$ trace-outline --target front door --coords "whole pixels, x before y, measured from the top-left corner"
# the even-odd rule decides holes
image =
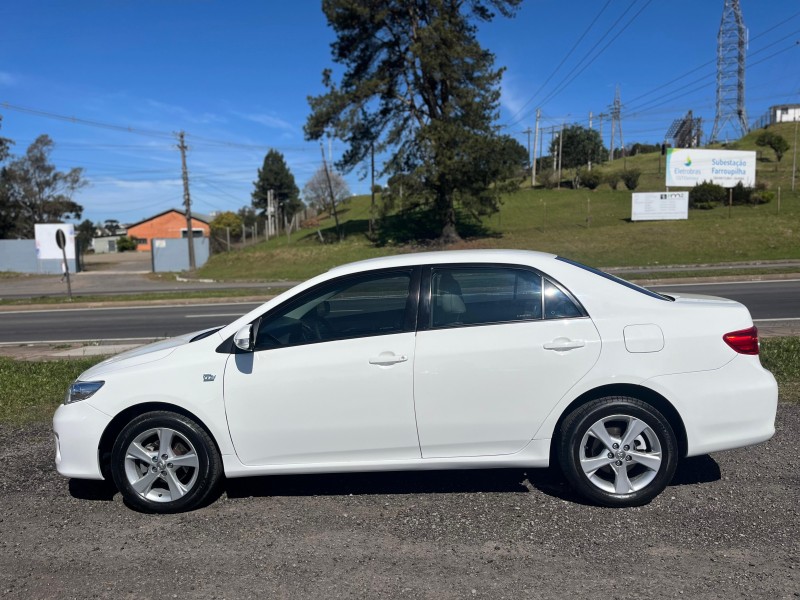
[[[340,278],[286,302],[256,323],[255,352],[231,354],[225,370],[225,401],[231,436],[239,459],[247,465],[338,463],[421,458],[413,404],[413,376],[416,303],[411,293],[416,279],[413,271],[378,272],[365,276]]]

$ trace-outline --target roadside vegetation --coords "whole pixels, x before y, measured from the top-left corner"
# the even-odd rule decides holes
[[[502,194],[499,212],[477,218],[463,212],[458,219],[461,242],[444,246],[437,242],[438,231],[427,222],[424,211],[398,203],[386,188],[376,195],[377,230],[369,236],[370,197],[355,196],[336,211],[343,239],[339,244],[334,219],[323,212],[314,221],[313,226],[241,249],[214,255],[198,275],[217,280],[301,280],[350,261],[425,249],[496,248],[534,249],[561,254],[599,267],[682,265],[800,258],[800,190],[791,193],[791,147],[783,153],[780,163],[771,147],[757,144],[765,130],[757,130],[727,148],[757,151],[757,202],[738,204],[707,203],[704,210],[690,210],[688,221],[630,222],[631,193],[624,184],[624,173],[637,192],[664,191],[665,157],[656,151],[596,164],[591,173],[599,176],[591,188],[584,186],[575,188],[575,180],[586,176],[585,167],[565,170],[553,188],[552,169],[540,165],[534,189],[527,178],[515,191]],[[771,126],[768,131],[793,141],[793,124]]]
[[[24,361],[0,357],[0,423],[19,425],[51,418],[54,411],[63,400],[68,387],[79,374],[104,358],[100,357],[46,361]],[[761,353],[762,364],[774,374],[779,384],[781,402],[800,403],[800,337],[781,337],[762,340]]]
[[[220,299],[240,298],[238,299],[254,298],[260,301],[265,301],[287,289],[283,287],[262,288],[221,288],[197,291],[177,291],[111,295],[74,295],[71,301],[65,295],[32,297],[7,299],[0,298],[0,306],[12,306],[37,304],[54,305],[73,305],[79,303],[107,303],[122,302],[129,303],[146,302],[151,303],[166,302],[178,304],[185,300]]]

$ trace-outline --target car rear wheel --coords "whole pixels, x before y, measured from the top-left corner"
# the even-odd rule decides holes
[[[677,443],[675,435],[667,419],[654,407],[638,399],[626,397],[609,397],[592,401],[578,408],[565,419],[560,429],[558,456],[563,473],[573,488],[587,499],[602,505],[614,507],[636,506],[648,503],[664,489],[673,477],[677,464]]]
[[[148,512],[169,513],[189,510],[202,504],[214,490],[221,479],[222,471],[221,459],[215,445],[206,431],[190,418],[171,412],[160,411],[143,414],[132,420],[120,433],[113,447],[111,469],[113,480],[127,503],[134,507]]]

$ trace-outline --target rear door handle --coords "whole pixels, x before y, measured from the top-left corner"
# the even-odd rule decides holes
[[[390,351],[383,352],[377,356],[370,359],[369,363],[373,365],[388,366],[407,361],[408,357],[405,355],[396,355]]]
[[[566,351],[583,347],[585,346],[585,341],[581,340],[573,340],[566,338],[557,338],[552,341],[543,345],[543,348],[547,350],[562,351]]]

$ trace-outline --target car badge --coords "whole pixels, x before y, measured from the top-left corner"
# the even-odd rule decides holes
[[[212,382],[214,381],[216,376],[212,374],[204,374],[203,377],[203,381],[206,382]]]

